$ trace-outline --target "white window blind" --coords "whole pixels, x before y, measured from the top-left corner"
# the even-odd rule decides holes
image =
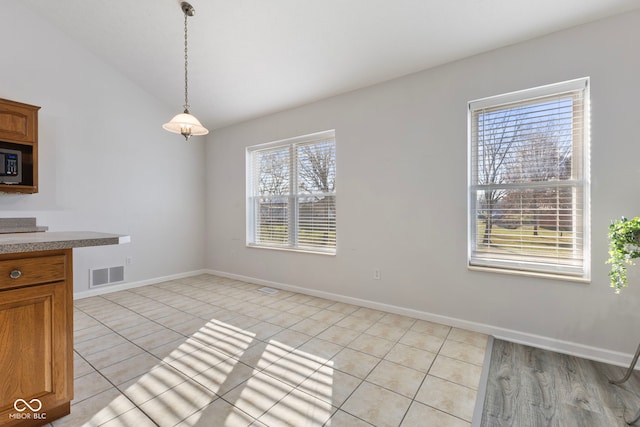
[[[254,246],[278,248],[331,253],[335,253],[336,244],[335,155],[335,131],[319,133],[247,148],[248,175],[247,244]]]
[[[469,241],[468,261],[471,266],[568,276],[584,279],[589,279],[589,237],[588,80],[586,78],[470,102],[469,107]]]

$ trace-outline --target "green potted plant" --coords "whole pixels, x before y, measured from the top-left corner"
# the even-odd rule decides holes
[[[610,223],[608,236],[609,240],[609,258],[606,263],[612,265],[609,274],[611,287],[615,289],[615,293],[619,294],[623,287],[627,287],[627,265],[634,265],[633,259],[640,257],[640,218],[636,217],[632,219],[623,218]]]

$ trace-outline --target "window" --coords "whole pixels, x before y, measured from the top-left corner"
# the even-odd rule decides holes
[[[589,112],[588,77],[557,84],[469,102],[469,217],[468,260],[469,266],[513,272],[522,272],[572,278],[576,280],[590,280],[589,236]]]
[[[247,244],[251,246],[287,249],[335,254],[336,250],[335,155],[335,131],[328,131],[247,148],[247,181],[248,185],[247,220]]]

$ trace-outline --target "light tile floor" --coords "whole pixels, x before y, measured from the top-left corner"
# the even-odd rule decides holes
[[[330,426],[334,427],[383,426],[469,426],[472,418],[487,339],[485,335],[372,309],[285,291],[270,295],[259,291],[257,285],[210,275],[203,275],[75,301],[75,397],[70,415],[52,422],[52,426],[234,426],[276,427],[281,426]]]

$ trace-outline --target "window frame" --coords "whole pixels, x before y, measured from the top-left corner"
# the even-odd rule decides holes
[[[467,195],[468,199],[467,212],[467,265],[469,269],[583,282],[591,281],[590,212],[590,78],[586,77],[572,80],[475,100],[468,103],[467,144]],[[582,238],[581,257],[582,262],[573,267],[565,267],[561,265],[541,262],[542,256],[536,263],[533,256],[521,253],[516,256],[495,256],[495,252],[485,257],[479,256],[478,229],[478,191],[490,189],[490,185],[480,184],[474,173],[480,162],[475,155],[480,145],[474,138],[474,126],[481,126],[474,122],[474,114],[481,110],[506,108],[513,107],[540,99],[542,104],[544,98],[582,92],[582,125],[572,129],[572,160],[576,149],[580,158],[572,166],[572,170],[577,167],[579,176],[564,182],[558,180],[549,182],[556,187],[569,187],[573,189],[571,213],[572,218],[580,217],[577,213],[582,212],[579,224],[574,221],[574,241],[579,231]],[[548,182],[536,183],[532,180],[524,184],[511,184],[511,189],[543,187]],[[582,206],[577,205],[579,197],[582,201]]]
[[[333,228],[336,236],[333,246],[318,246],[301,244],[299,234],[300,224],[304,219],[300,212],[299,205],[299,200],[311,196],[333,197],[333,207],[335,213],[336,209],[335,170],[334,172],[334,192],[318,192],[304,193],[297,189],[300,178],[296,164],[297,156],[296,148],[302,146],[328,140],[333,141],[333,160],[335,169],[336,145],[335,129],[329,130],[265,143],[246,147],[246,247],[330,255],[336,255],[337,249],[337,218],[334,218]],[[254,162],[254,153],[278,149],[289,149],[289,164],[287,177],[289,193],[281,195],[261,196],[255,187],[256,183],[254,176],[256,169]],[[258,226],[259,219],[256,204],[256,199],[262,197],[275,197],[287,199],[287,243],[283,244],[263,242],[257,242]]]

